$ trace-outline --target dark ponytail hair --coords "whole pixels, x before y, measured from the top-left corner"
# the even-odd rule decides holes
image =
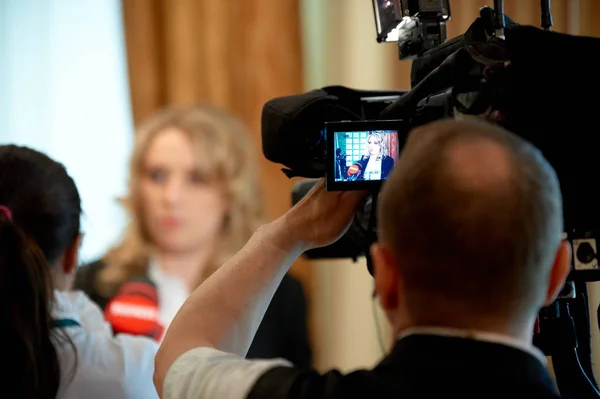
[[[43,154],[31,149],[15,146],[0,146],[0,206],[6,207],[11,213],[0,211],[0,324],[0,358],[4,364],[0,379],[5,390],[10,391],[12,397],[31,399],[55,398],[61,382],[61,371],[55,346],[69,340],[59,329],[54,328],[51,311],[53,304],[53,291],[50,268],[77,238],[80,231],[81,200],[75,185],[63,166]]]

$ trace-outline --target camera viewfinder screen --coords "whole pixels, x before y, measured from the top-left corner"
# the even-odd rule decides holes
[[[374,0],[377,4],[376,15],[377,21],[377,25],[378,35],[386,31],[395,26],[396,20],[397,19],[395,7],[392,0]]]
[[[334,182],[363,181],[379,181],[386,180],[390,172],[395,165],[399,157],[398,130],[373,130],[369,131],[334,132],[334,145],[335,151],[334,164]]]

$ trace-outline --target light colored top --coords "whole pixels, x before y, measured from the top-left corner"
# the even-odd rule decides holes
[[[165,333],[177,313],[189,296],[191,294],[187,284],[179,276],[162,271],[156,261],[151,260],[149,264],[149,277],[156,286],[158,295],[159,311],[158,319]]]
[[[179,357],[171,366],[166,375],[163,387],[163,399],[185,399],[212,398],[245,399],[260,377],[270,369],[280,366],[293,366],[288,362],[281,359],[267,360],[247,360],[238,356],[221,352],[210,348],[196,348],[188,351]],[[415,334],[437,335],[453,337],[460,337],[501,344],[529,353],[546,365],[546,360],[542,352],[532,345],[528,345],[510,337],[485,332],[457,330],[441,328],[416,328],[408,330],[402,334],[400,338]]]
[[[55,291],[54,298],[53,318],[73,320],[81,326],[61,327],[76,347],[77,358],[71,344],[60,341],[55,342],[61,368],[61,383],[56,399],[153,399],[158,398],[152,379],[154,370],[154,357],[157,350],[157,344],[149,338],[120,334],[113,336],[110,325],[106,322],[100,308],[81,291],[66,292],[62,291]]]
[[[364,180],[380,180],[381,178],[382,161],[382,157],[377,158],[376,156],[370,156],[369,160],[366,166],[364,174]]]
[[[293,366],[290,362],[284,359],[254,360],[248,360],[236,355],[227,353],[211,348],[199,347],[186,352],[173,363],[166,375],[163,387],[163,399],[185,399],[212,398],[245,399],[259,378],[270,369],[280,366]]]

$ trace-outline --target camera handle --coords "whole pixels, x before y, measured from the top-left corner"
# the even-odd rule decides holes
[[[506,26],[505,20],[504,7],[504,0],[494,0],[494,16],[495,14],[494,22],[494,26],[496,37],[503,39],[505,38],[504,34],[504,30]]]
[[[551,10],[551,0],[541,0],[541,25],[544,30],[551,30],[551,29],[553,25],[553,20]]]
[[[506,26],[504,8],[504,0],[494,0],[494,10],[495,14],[494,23],[494,29],[497,37],[503,39],[505,38],[504,34],[504,30]],[[541,8],[541,27],[545,30],[551,30],[553,24],[553,20],[551,10],[551,0],[540,0]]]

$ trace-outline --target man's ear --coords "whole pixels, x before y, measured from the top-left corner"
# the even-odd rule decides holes
[[[560,245],[557,251],[550,275],[546,300],[543,306],[548,306],[554,302],[563,287],[571,269],[571,262],[572,250],[571,245],[568,240],[563,240]]]
[[[81,245],[82,239],[82,235],[79,233],[75,239],[67,248],[62,259],[62,268],[63,272],[67,275],[74,273],[77,267],[79,260],[79,249]]]
[[[384,246],[378,243],[376,243],[371,246],[370,250],[374,273],[375,285],[375,290],[381,306],[385,310],[395,310],[399,305],[399,300],[398,296],[400,284],[400,274],[393,254]]]

